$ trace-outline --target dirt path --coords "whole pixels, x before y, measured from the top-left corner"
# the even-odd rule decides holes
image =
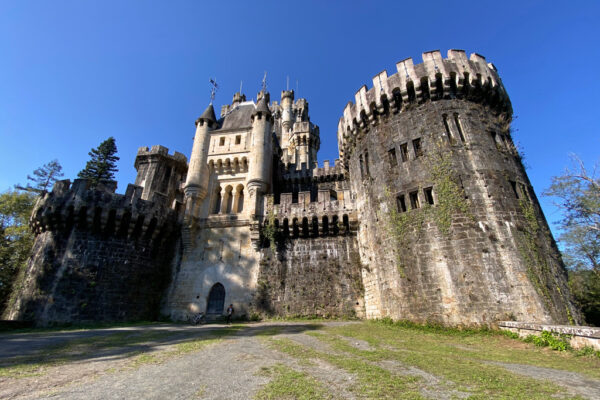
[[[133,398],[156,399],[252,399],[272,378],[263,371],[280,364],[306,374],[320,382],[336,398],[350,399],[361,397],[349,389],[357,379],[353,374],[320,360],[308,363],[276,350],[269,344],[272,339],[288,340],[316,351],[335,353],[328,345],[308,333],[317,328],[316,324],[303,323],[267,322],[244,325],[229,331],[227,325],[208,325],[196,327],[177,325],[156,325],[83,331],[54,332],[27,334],[0,335],[0,366],[19,360],[7,373],[0,370],[0,399],[19,399],[55,398],[60,399],[129,399]],[[524,365],[503,365],[519,374],[526,374],[537,379],[551,379],[573,392],[592,400],[600,387],[600,382],[564,371],[543,369]],[[435,398],[466,397],[467,393],[447,392],[437,387],[438,377],[427,375],[421,393],[423,397]],[[426,373],[411,367],[383,361],[380,366],[395,374],[422,375]],[[351,345],[366,351],[370,349],[368,343],[353,339],[347,339]],[[319,324],[327,326],[346,323],[328,322]],[[40,360],[51,360],[40,364]]]

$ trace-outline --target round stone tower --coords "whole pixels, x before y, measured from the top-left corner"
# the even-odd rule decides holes
[[[352,190],[356,195],[360,225],[358,238],[363,268],[366,314],[370,318],[387,317],[423,322],[428,321],[454,325],[488,325],[500,320],[518,320],[560,323],[575,323],[581,320],[579,312],[573,307],[561,258],[512,140],[510,128],[512,113],[511,104],[495,67],[478,54],[472,54],[468,59],[463,50],[450,50],[445,60],[438,51],[423,53],[423,64],[414,65],[411,58],[397,63],[397,73],[388,77],[386,70],[373,77],[373,88],[362,87],[355,95],[355,102],[346,106],[338,127],[338,143],[342,161],[349,174]]]

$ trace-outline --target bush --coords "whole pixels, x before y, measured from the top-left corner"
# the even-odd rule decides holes
[[[565,351],[571,349],[571,347],[569,343],[570,335],[560,334],[553,333],[549,331],[542,331],[541,336],[530,335],[524,340],[527,342],[533,343],[537,346],[542,347],[549,347],[554,350]]]

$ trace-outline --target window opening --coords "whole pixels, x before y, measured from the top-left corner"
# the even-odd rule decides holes
[[[434,204],[434,200],[433,196],[432,187],[428,187],[430,188],[425,188],[423,189],[424,195],[426,200],[429,205],[433,205]]]
[[[238,145],[241,143],[241,135],[237,135],[235,138],[235,144]]]
[[[461,123],[459,119],[459,117],[457,113],[455,113],[454,116],[454,120],[460,136],[461,141],[464,143],[465,141],[465,139]]]
[[[225,137],[220,137],[219,142],[219,146],[224,146],[225,144]]]
[[[452,142],[453,140],[452,136],[448,122],[448,118],[447,114],[443,114],[442,116],[447,138]]]
[[[405,197],[404,195],[400,195],[396,197],[397,209],[400,212],[406,212],[407,210],[406,204]]]
[[[509,181],[513,190],[514,194],[517,199],[521,199],[520,198],[517,187],[517,183],[514,181]]]
[[[416,209],[420,207],[419,202],[418,195],[418,191],[414,191],[409,194],[411,206],[411,209]]]
[[[418,138],[412,141],[415,154],[415,158],[421,157],[423,154],[421,142],[421,140],[422,139]]]
[[[390,164],[392,167],[397,166],[397,160],[395,148],[391,148],[393,149],[388,150],[389,160]]]
[[[400,150],[402,163],[408,161],[408,148],[407,143],[405,143],[400,145]]]

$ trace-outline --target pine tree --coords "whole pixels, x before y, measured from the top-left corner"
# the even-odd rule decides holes
[[[34,170],[33,176],[27,174],[27,179],[35,184],[28,183],[25,187],[19,185],[15,185],[15,188],[19,190],[23,190],[40,194],[51,189],[54,184],[60,177],[64,176],[60,163],[55,159]]]
[[[115,163],[120,159],[115,154],[118,152],[114,137],[109,137],[96,148],[91,150],[89,154],[91,158],[87,163],[85,168],[79,172],[78,177],[84,179],[89,179],[94,187],[95,186],[102,181],[114,180],[114,173],[118,171]]]
[[[65,175],[62,171],[62,167],[59,162],[55,159],[46,164],[41,167],[34,170],[33,175],[35,176],[28,175],[27,179],[35,183],[35,185],[28,184],[27,188],[35,192],[48,191],[58,179]]]

